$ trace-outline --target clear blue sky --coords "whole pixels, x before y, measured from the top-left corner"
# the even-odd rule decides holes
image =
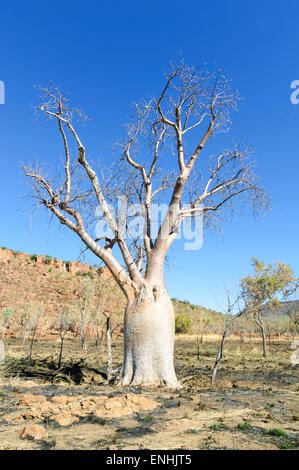
[[[258,161],[258,172],[272,199],[272,210],[257,223],[247,214],[225,225],[223,236],[206,233],[203,248],[197,252],[175,250],[176,256],[166,273],[167,285],[171,295],[217,309],[224,296],[224,288],[232,285],[249,272],[251,255],[269,262],[279,260],[289,263],[298,274],[298,245],[299,105],[295,106],[290,103],[290,83],[299,78],[298,46],[299,42],[299,2],[295,0],[253,0],[244,3],[237,0],[192,1],[164,0],[115,2],[53,0],[49,2],[29,1],[2,2],[0,38],[1,49],[0,78],[6,84],[6,105],[0,105],[1,161],[0,207],[1,213],[0,245],[30,253],[49,254],[64,259],[77,259],[80,242],[69,231],[61,232],[56,223],[49,232],[45,214],[31,219],[30,203],[23,198],[25,182],[20,171],[20,161],[31,161],[36,158],[53,166],[58,156],[52,127],[42,122],[34,122],[32,105],[37,103],[36,85],[52,80],[70,92],[75,103],[86,111],[91,120],[84,131],[89,153],[95,158],[101,157],[107,165],[110,157],[108,146],[121,137],[131,103],[161,89],[163,72],[168,68],[169,61],[182,53],[187,63],[199,65],[205,62],[225,67],[243,97],[229,134],[231,140],[245,139],[255,145]]]

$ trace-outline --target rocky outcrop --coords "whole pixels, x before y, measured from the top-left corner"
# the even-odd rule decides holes
[[[7,249],[0,249],[0,261],[5,262],[6,262],[12,259],[14,256],[12,251]]]
[[[11,250],[3,247],[4,248],[0,248],[0,262],[10,262],[14,259],[21,261],[28,264],[33,264],[39,266],[46,265],[53,269],[53,268],[61,272],[69,272],[70,275],[75,276],[80,274],[93,273],[100,273],[102,277],[107,278],[113,277],[110,271],[107,267],[97,268],[93,267],[88,264],[76,261],[63,261],[48,255],[32,255],[25,253]]]
[[[72,275],[74,275],[86,273],[94,271],[95,269],[90,267],[90,265],[84,263],[73,261],[71,261],[68,266],[68,272]]]
[[[0,247],[0,309],[10,309],[11,313],[5,326],[5,331],[0,330],[0,334],[5,333],[6,337],[19,336],[25,334],[24,320],[30,326],[37,313],[42,312],[38,322],[38,332],[37,337],[52,340],[60,337],[57,328],[58,314],[66,308],[74,309],[78,306],[78,302],[86,286],[84,278],[88,277],[95,281],[96,291],[92,303],[91,309],[95,309],[98,304],[98,295],[102,296],[101,309],[110,311],[121,312],[125,309],[125,298],[107,268],[97,268],[85,263],[74,261],[66,262],[47,255],[32,255]],[[95,336],[97,323],[94,318],[91,323],[87,322],[86,337]],[[76,332],[80,322],[77,318],[76,328],[71,333]],[[105,331],[101,325],[101,334]],[[120,322],[115,318],[116,325]]]
[[[111,278],[112,276],[112,274],[108,267],[103,267],[99,269],[101,274],[101,277],[106,278]]]

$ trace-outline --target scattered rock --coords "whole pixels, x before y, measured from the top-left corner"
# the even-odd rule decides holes
[[[2,419],[7,422],[20,421],[26,421],[35,419],[39,419],[41,418],[41,414],[34,410],[29,411],[31,412],[13,412],[3,416],[2,415]]]
[[[108,410],[110,410],[114,408],[121,408],[125,406],[126,406],[126,397],[115,397],[113,398],[107,399],[104,404],[105,408]]]
[[[127,400],[137,405],[140,409],[144,409],[149,410],[156,408],[158,406],[158,402],[154,400],[144,397],[140,395],[131,394],[127,394],[129,395],[126,395]]]
[[[52,399],[52,403],[59,405],[65,406],[66,405],[70,403],[78,401],[78,397],[60,396],[53,396]]]
[[[42,395],[35,395],[31,394],[27,393],[29,394],[24,394],[19,400],[17,404],[20,405],[25,405],[29,406],[33,404],[45,402],[47,401],[46,397]]]
[[[32,409],[35,409],[41,413],[54,413],[59,411],[59,407],[58,407],[47,401],[46,402],[38,403],[37,403],[33,405],[35,407]]]
[[[46,429],[42,426],[37,424],[31,424],[33,425],[28,425],[23,427],[20,431],[19,434],[22,439],[26,439],[41,440],[45,439],[48,437],[48,433]]]
[[[78,416],[85,416],[88,414],[92,413],[94,410],[94,405],[93,407],[89,407],[87,406],[83,407],[81,403],[73,403],[75,404],[70,404],[68,407],[70,412],[75,415]]]
[[[155,408],[159,405],[156,401],[144,397],[139,395],[132,394],[128,394],[125,396],[121,396],[109,398],[102,403],[98,400],[97,405],[95,412],[95,415],[99,417],[105,417],[116,418],[122,416],[129,415],[135,412],[139,412],[142,410],[151,410]]]
[[[42,419],[46,416],[50,419],[55,421],[62,426],[67,426],[79,421],[78,417],[94,416],[98,418],[116,418],[128,415],[145,410],[154,410],[159,404],[158,402],[140,395],[130,394],[122,396],[109,397],[105,395],[101,396],[92,396],[84,397],[80,396],[72,397],[59,395],[52,397],[50,402],[46,397],[41,395],[25,394],[21,396],[18,402],[18,406],[26,406],[30,407],[30,411],[25,411],[7,414],[1,418],[8,422],[38,419]]]
[[[54,420],[61,426],[67,426],[79,421],[78,417],[75,416],[69,412],[65,412],[60,414],[51,416],[50,420]]]

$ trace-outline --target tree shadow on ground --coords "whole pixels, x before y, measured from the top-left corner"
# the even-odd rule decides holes
[[[41,360],[36,360],[26,358],[28,359],[7,359],[3,368],[4,374],[11,377],[34,378],[38,378],[51,383],[56,383],[61,381],[78,385],[85,383],[86,384],[100,384],[107,383],[107,374],[99,369],[86,366],[83,361],[75,362],[71,362],[58,369],[57,364],[50,360],[45,359]]]

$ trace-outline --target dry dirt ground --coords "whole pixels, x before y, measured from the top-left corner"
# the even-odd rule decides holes
[[[68,339],[65,344],[62,369],[58,372],[56,367],[59,350],[59,341],[35,342],[32,360],[26,359],[30,345],[17,340],[6,340],[6,364],[0,368],[0,449],[154,449],[254,449],[273,450],[278,449],[293,450],[299,447],[298,425],[299,415],[298,392],[298,367],[290,364],[290,342],[283,339],[270,345],[268,358],[264,359],[261,354],[261,343],[256,339],[242,343],[236,338],[230,339],[219,370],[217,385],[212,388],[210,380],[212,368],[219,341],[218,337],[205,337],[203,343],[198,346],[196,337],[180,335],[176,340],[175,366],[183,388],[173,391],[157,388],[142,390],[137,387],[118,388],[113,379],[109,384],[105,377],[106,369],[105,365],[106,353],[104,343],[97,347],[90,343],[85,351],[81,350],[77,341]],[[122,340],[114,341],[113,350],[114,369],[120,368],[122,353]],[[30,431],[39,438],[30,439]],[[36,427],[31,425],[41,425],[36,433]]]

